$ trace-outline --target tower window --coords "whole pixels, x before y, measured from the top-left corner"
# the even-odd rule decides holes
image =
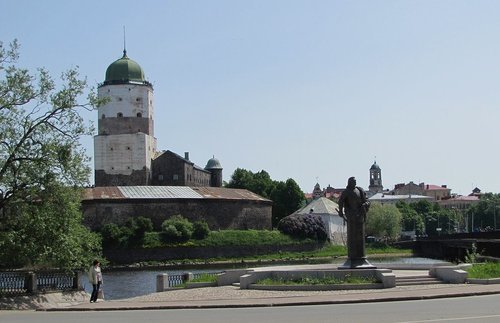
[[[102,114],[101,118],[102,116],[102,119],[105,119],[105,114]]]
[[[142,113],[138,112],[140,113],[137,113],[137,117],[140,118],[142,117]]]
[[[121,118],[122,116],[123,118],[123,113],[119,112],[118,114],[117,112],[117,117]]]

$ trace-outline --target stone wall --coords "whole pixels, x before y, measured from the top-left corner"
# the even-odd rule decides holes
[[[263,201],[220,199],[118,199],[116,200],[83,200],[82,205],[85,225],[96,231],[106,223],[124,224],[128,218],[142,216],[151,219],[156,230],[160,230],[162,222],[172,216],[179,214],[193,222],[199,220],[206,220],[211,230],[228,229],[272,229],[271,217],[272,201]]]
[[[95,186],[99,187],[112,186],[121,186],[144,185],[148,185],[150,178],[151,174],[148,169],[145,168],[141,170],[133,170],[130,175],[118,174],[108,174],[103,170],[95,170]]]
[[[322,244],[310,243],[312,244],[284,245],[279,246],[275,245],[241,246],[198,247],[155,248],[125,249],[104,250],[104,256],[110,261],[115,264],[128,264],[146,261],[162,261],[188,259],[210,259],[224,257],[241,257],[282,252],[299,252],[312,251],[321,248]]]

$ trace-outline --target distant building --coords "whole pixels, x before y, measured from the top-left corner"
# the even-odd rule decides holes
[[[367,193],[370,195],[373,195],[377,193],[383,192],[382,177],[381,172],[381,168],[377,165],[376,160],[372,166],[371,166],[369,171],[370,175],[369,188]]]
[[[418,202],[423,200],[431,202],[434,200],[432,197],[421,195],[398,195],[382,193],[378,193],[367,199],[371,202],[375,202],[383,204],[395,204],[400,201],[402,201],[408,203],[413,203]]]
[[[402,184],[396,184],[393,190],[386,193],[386,194],[391,195],[419,195],[432,197],[433,201],[450,198],[451,196],[451,190],[445,185],[440,186],[422,183],[418,184],[418,185],[413,182],[409,182],[408,184],[400,183]]]
[[[305,193],[305,197],[307,202],[323,197],[330,199],[337,200],[344,189],[345,188],[339,189],[334,188],[329,185],[326,189],[321,189],[320,183],[316,183],[316,184],[313,189],[313,193]]]
[[[481,200],[480,199],[479,197],[474,195],[471,195],[467,196],[455,196],[448,199],[446,199],[438,200],[437,202],[441,207],[449,209],[454,209],[462,211],[465,211],[468,207],[477,203]]]

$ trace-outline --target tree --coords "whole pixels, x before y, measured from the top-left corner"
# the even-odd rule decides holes
[[[422,215],[418,214],[416,210],[411,206],[407,203],[403,201],[399,201],[396,205],[400,212],[402,216],[402,231],[415,231],[416,235],[420,235],[424,232],[425,226],[424,222],[424,218]]]
[[[93,128],[85,123],[80,115],[81,109],[92,109],[99,103],[93,90],[81,104],[83,94],[88,90],[85,80],[79,79],[78,69],[71,69],[63,73],[57,87],[56,83],[45,69],[41,68],[33,75],[26,69],[17,67],[19,45],[15,39],[7,49],[0,41],[0,233],[0,249],[4,251],[8,247],[18,251],[16,261],[34,265],[41,262],[62,265],[68,260],[68,264],[75,265],[82,262],[63,258],[49,250],[59,250],[64,244],[60,239],[72,239],[83,232],[84,228],[78,225],[82,215],[71,204],[78,195],[72,187],[81,187],[89,182],[90,169],[87,164],[89,160],[79,142],[80,136],[93,134]],[[36,230],[38,245],[43,251],[39,257],[30,250],[33,246],[21,243],[21,237],[13,229],[26,227],[28,222],[35,228],[43,227],[45,230]],[[66,249],[83,259],[85,249],[73,244],[74,249]],[[59,230],[60,226],[49,226],[45,223],[57,223],[63,213],[65,230]],[[63,194],[64,199],[53,194]],[[17,240],[8,240],[16,235]],[[60,204],[51,202],[57,200]]]
[[[373,203],[370,207],[367,217],[366,230],[366,234],[388,239],[394,239],[398,238],[401,232],[401,225],[402,217],[400,212],[396,206],[392,205],[383,205],[379,203]]]
[[[287,179],[287,182],[277,182],[271,194],[271,199],[273,202],[272,217],[272,221],[273,227],[276,227],[281,219],[291,214],[299,209],[304,205],[305,199],[304,193],[301,190],[297,183],[292,179]]]
[[[99,234],[90,232],[87,228],[82,225],[82,214],[80,210],[81,198],[81,189],[75,189],[55,184],[38,192],[36,200],[9,206],[8,212],[10,216],[2,218],[0,233],[0,263],[6,267],[13,268],[22,266],[37,267],[54,267],[70,269],[87,267],[101,252],[101,240]]]
[[[233,174],[230,181],[226,186],[229,188],[239,188],[249,190],[261,196],[273,200],[272,219],[272,223],[273,227],[276,227],[281,219],[291,214],[304,205],[305,197],[297,183],[291,178],[286,180],[285,182],[272,180],[269,174],[264,169],[256,173],[243,169],[237,168]]]
[[[495,230],[500,228],[500,194],[486,193],[481,198],[479,202],[475,204],[470,206],[466,213],[470,214],[469,219],[468,227],[475,231],[486,230]]]

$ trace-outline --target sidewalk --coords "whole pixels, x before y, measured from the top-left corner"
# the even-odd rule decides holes
[[[277,291],[243,290],[233,286],[228,286],[175,290],[151,294],[124,300],[103,301],[96,303],[86,303],[64,307],[52,307],[40,309],[46,311],[102,311],[125,310],[177,309],[216,308],[288,306],[305,305],[338,304],[368,302],[379,302],[413,300],[496,294],[500,294],[500,284],[483,285],[469,284],[435,284],[431,285],[403,286],[386,289],[359,290],[325,291]],[[397,277],[420,275],[427,276],[427,270],[393,270]]]

